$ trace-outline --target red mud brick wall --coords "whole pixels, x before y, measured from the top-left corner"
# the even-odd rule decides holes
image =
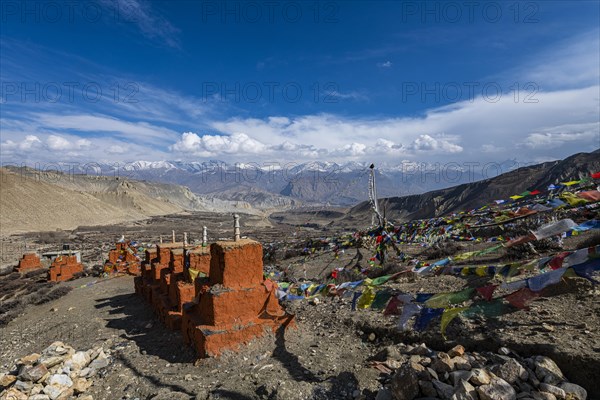
[[[28,253],[23,255],[22,259],[19,262],[17,269],[20,272],[25,272],[31,270],[38,269],[42,267],[40,259],[35,253]]]

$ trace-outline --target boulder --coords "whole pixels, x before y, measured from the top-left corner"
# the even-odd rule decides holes
[[[465,381],[469,381],[471,378],[473,374],[471,371],[467,371],[459,370],[458,371],[454,371],[449,373],[449,376],[450,380],[454,386],[457,386],[458,384],[461,380]]]
[[[539,387],[539,391],[550,393],[554,395],[557,399],[561,399],[561,400],[566,398],[566,393],[562,388],[552,385],[545,383],[541,383]]]
[[[465,348],[461,345],[458,345],[449,350],[447,354],[452,358],[455,357],[459,357],[463,356],[465,352]]]
[[[431,366],[437,373],[451,372],[454,368],[454,363],[447,353],[439,352],[437,358],[432,361]]]
[[[392,398],[395,400],[412,400],[419,395],[419,383],[417,375],[417,371],[414,370],[410,364],[405,364],[391,377],[391,386]]]
[[[573,400],[587,400],[587,391],[582,387],[576,384],[571,383],[567,382],[563,382],[558,386],[568,395],[570,395]]]
[[[39,364],[34,366],[28,365],[24,365],[21,369],[19,374],[19,378],[26,381],[37,382],[39,381],[49,373],[47,367],[43,364]]]
[[[560,369],[553,360],[547,357],[543,356],[535,356],[533,360],[534,369],[538,379],[542,382],[551,384],[555,385],[560,383],[566,381],[565,377]]]
[[[489,372],[483,369],[477,368],[471,370],[472,374],[470,381],[472,383],[475,385],[486,385],[490,384],[492,377]]]
[[[438,380],[433,380],[432,383],[437,392],[438,396],[442,399],[447,400],[449,400],[454,393],[454,387]]]
[[[479,393],[480,400],[516,400],[516,393],[513,387],[509,383],[504,380],[500,378],[493,378],[489,385],[485,385],[479,386],[477,389],[478,395]]]
[[[518,379],[525,381],[528,379],[528,374],[524,367],[517,361],[513,359],[509,359],[509,360],[494,370],[495,374],[499,377],[503,379],[511,384],[515,383]]]
[[[10,388],[10,389],[3,393],[2,395],[2,399],[5,400],[27,400],[28,396],[14,388]]]
[[[419,383],[420,388],[423,395],[429,397],[436,397],[439,395],[438,394],[432,382],[430,381],[420,380]]]
[[[478,400],[478,396],[476,390],[472,385],[466,381],[459,381],[455,388],[455,391],[450,400]]]
[[[379,390],[375,398],[375,400],[392,400],[392,394],[390,390],[386,388],[384,388]]]
[[[13,375],[7,374],[1,374],[0,377],[0,387],[7,387],[13,384],[17,379],[17,377]]]

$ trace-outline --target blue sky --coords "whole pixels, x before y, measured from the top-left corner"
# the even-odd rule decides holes
[[[600,148],[600,1],[448,1],[444,2],[400,1],[289,1],[253,2],[105,0],[79,1],[4,1],[0,6],[1,162],[79,162],[152,160],[303,161],[355,161],[399,163],[405,160],[435,162],[542,161]]]

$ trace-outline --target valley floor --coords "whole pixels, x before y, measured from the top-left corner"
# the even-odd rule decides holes
[[[301,301],[283,302],[288,311],[296,315],[297,328],[256,340],[237,353],[228,353],[219,358],[195,362],[195,353],[183,344],[180,333],[168,331],[157,319],[148,305],[134,293],[133,277],[106,279],[86,277],[58,285],[74,287],[66,296],[41,305],[29,305],[24,313],[0,328],[0,370],[8,370],[18,358],[40,351],[55,341],[62,341],[78,350],[101,346],[110,351],[113,361],[88,391],[95,399],[326,399],[374,399],[391,377],[370,366],[371,358],[388,346],[425,343],[434,350],[445,351],[460,343],[469,351],[495,352],[504,345],[522,356],[544,355],[554,359],[570,381],[585,387],[591,400],[600,396],[600,385],[596,376],[600,366],[600,290],[583,279],[570,279],[557,286],[551,295],[534,301],[529,311],[522,310],[493,319],[455,319],[448,329],[447,340],[442,339],[438,323],[421,332],[397,330],[397,317],[387,317],[372,309],[351,311],[351,298],[323,298],[317,302]],[[86,242],[95,249],[85,256],[88,263],[102,259],[104,248],[122,235],[144,241],[156,241],[160,235],[167,237],[172,230],[198,232],[205,223],[214,237],[227,236],[231,231],[229,215],[198,215],[186,218],[178,216],[158,217],[140,224],[108,227],[80,228],[64,237],[49,238],[41,234],[33,234],[11,240],[46,241],[55,246],[67,239],[76,244]],[[275,263],[278,269],[286,269],[291,278],[317,279],[337,267],[357,262],[365,263],[371,255],[364,250],[346,250],[336,259],[329,253],[317,254],[308,260],[290,253]],[[244,232],[268,246],[276,241],[301,237],[325,237],[334,231],[298,229],[290,225],[251,226],[261,221],[247,218]],[[468,285],[466,278],[450,276],[427,278],[417,276],[404,278],[390,284],[391,288],[410,293],[460,290]],[[567,248],[576,248],[586,235],[565,243]],[[405,252],[417,254],[421,249],[408,247]]]

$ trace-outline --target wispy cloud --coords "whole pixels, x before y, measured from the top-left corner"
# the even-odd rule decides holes
[[[534,155],[530,150],[541,142],[546,143],[544,151],[553,150],[550,154],[558,158],[571,153],[584,150],[593,151],[599,146],[600,132],[597,125],[597,110],[600,105],[598,95],[599,85],[580,89],[538,93],[538,103],[527,104],[514,102],[512,97],[503,97],[500,101],[492,103],[482,97],[452,105],[429,110],[423,117],[383,118],[353,118],[330,114],[306,115],[292,118],[281,117],[261,119],[251,118],[234,118],[224,121],[212,121],[212,128],[226,135],[244,134],[247,138],[262,143],[264,155],[273,156],[276,149],[284,157],[334,157],[340,159],[351,159],[361,156],[376,156],[390,160],[398,156],[413,158],[435,156],[437,160],[480,159],[482,148],[489,154],[495,149],[494,156],[498,159],[518,156],[522,159],[529,159]],[[516,143],[510,150],[494,146],[499,141],[503,143]]]
[[[153,40],[157,40],[173,48],[180,48],[180,42],[179,38],[180,30],[158,12],[153,9],[150,2],[143,0],[99,0],[102,5],[112,12],[110,14],[118,16],[117,21],[135,24],[141,33],[146,37]]]

